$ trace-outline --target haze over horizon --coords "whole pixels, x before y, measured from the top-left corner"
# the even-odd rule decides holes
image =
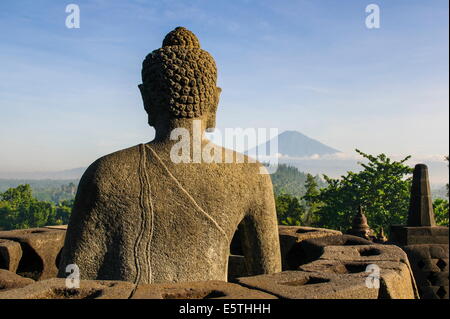
[[[328,146],[297,131],[285,131],[274,138],[278,139],[276,156],[278,164],[285,164],[296,167],[301,172],[321,176],[324,174],[333,178],[339,178],[347,174],[348,171],[358,172],[362,169],[359,162],[368,162],[361,155],[355,152],[352,154],[345,153]],[[87,167],[78,167],[56,171],[34,171],[4,172],[0,171],[0,180],[65,180],[80,179]],[[448,182],[448,162],[444,162],[444,158],[435,158],[431,157],[425,158],[412,157],[405,163],[411,167],[419,163],[426,164],[429,168],[430,181],[432,189],[441,190]],[[258,152],[269,152],[269,149],[273,147],[272,140],[259,144],[258,147],[265,143],[265,148],[259,148]],[[218,136],[209,133],[209,138],[217,144],[236,149],[230,145],[226,145],[223,140],[213,139]],[[255,156],[257,150],[250,145],[243,151],[251,156]],[[404,156],[395,156],[390,158],[396,161],[403,160]],[[267,157],[257,158],[263,162],[268,161]]]
[[[0,3],[0,29],[9,31],[1,34],[0,53],[2,64],[0,71],[0,172],[29,171],[55,171],[87,166],[100,156],[152,139],[154,132],[148,125],[138,89],[142,61],[149,52],[160,47],[165,34],[179,25],[187,27],[199,37],[202,48],[210,52],[217,62],[219,86],[223,89],[217,117],[219,129],[239,127],[278,128],[280,133],[289,130],[298,131],[352,157],[355,147],[371,154],[383,153],[396,158],[412,155],[418,160],[437,161],[449,153],[448,32],[448,1],[438,0],[428,3],[420,0],[376,1],[381,10],[381,29],[367,29],[365,25],[365,8],[371,1],[352,0],[341,3],[331,0],[315,1],[309,0],[272,2],[267,0],[216,1],[194,0],[189,3],[171,0],[150,4],[141,0],[123,1],[86,0],[73,2],[81,7],[81,29],[65,28],[66,3],[6,0]]]

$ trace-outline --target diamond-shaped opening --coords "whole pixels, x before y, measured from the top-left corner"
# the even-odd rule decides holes
[[[417,264],[417,266],[421,269],[425,267],[425,262],[422,260],[420,260]]]
[[[447,293],[445,289],[446,288],[442,286],[437,290],[436,294],[440,297],[439,298],[443,299],[446,295]]]
[[[430,273],[427,277],[427,279],[429,282],[431,286],[435,286],[438,278],[437,277],[435,273]]]
[[[444,270],[447,265],[447,264],[444,260],[440,259],[439,259],[436,264],[442,272]]]

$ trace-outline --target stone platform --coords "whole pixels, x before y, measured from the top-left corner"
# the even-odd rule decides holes
[[[66,288],[65,279],[55,278],[59,252],[64,242],[65,226],[32,229],[0,232],[0,288],[0,299],[201,299],[389,299],[413,299],[418,297],[407,256],[399,247],[392,245],[378,245],[354,236],[344,235],[336,231],[308,227],[280,226],[279,231],[283,262],[283,272],[271,275],[246,276],[245,257],[241,255],[231,255],[229,261],[229,282],[215,281],[133,285],[133,283],[121,281],[81,280],[80,289]],[[367,278],[371,273],[369,265],[376,265],[379,269],[379,286],[368,287]],[[235,244],[231,252],[239,252],[239,245]]]

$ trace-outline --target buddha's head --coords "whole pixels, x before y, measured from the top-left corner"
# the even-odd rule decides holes
[[[215,128],[215,117],[221,89],[216,86],[217,72],[215,61],[209,53],[201,49],[197,37],[190,31],[182,27],[178,27],[167,34],[162,44],[162,48],[155,50],[147,55],[143,63],[142,74],[143,83],[139,86],[142,96],[145,110],[148,114],[149,124],[156,128],[167,125],[170,121],[181,119],[201,119],[206,129],[211,129]]]

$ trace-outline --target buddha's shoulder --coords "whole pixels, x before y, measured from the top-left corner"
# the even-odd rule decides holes
[[[262,168],[263,169],[265,165],[262,164],[253,157],[243,153],[234,150],[219,146],[221,149],[222,159],[222,163],[236,165],[236,167],[241,167],[244,171],[248,171],[250,173],[254,173],[254,171],[258,171]]]
[[[265,166],[254,158],[243,153],[237,152],[237,151],[225,148],[222,147],[222,159],[224,164],[229,166],[227,167],[232,170],[234,174],[240,176],[244,180],[250,182],[266,182],[268,181],[271,185],[270,176]],[[220,164],[218,167],[220,168]]]
[[[100,180],[106,177],[110,178],[112,177],[116,177],[121,174],[124,170],[128,170],[134,166],[137,166],[139,163],[140,154],[142,146],[141,144],[117,151],[103,156],[99,158],[90,165],[85,172],[82,179]]]

